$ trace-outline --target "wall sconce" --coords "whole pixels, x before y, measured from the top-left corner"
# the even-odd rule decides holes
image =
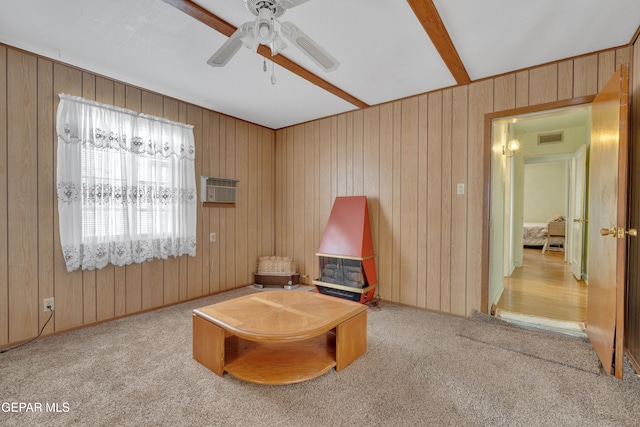
[[[514,138],[509,141],[508,144],[502,146],[502,154],[508,157],[513,157],[514,153],[520,148],[520,144],[518,140]]]

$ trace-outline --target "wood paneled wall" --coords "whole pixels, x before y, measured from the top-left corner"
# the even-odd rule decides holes
[[[273,131],[14,49],[0,45],[0,347],[34,337],[49,316],[42,311],[42,298],[55,297],[56,311],[44,334],[62,331],[191,299],[248,284],[258,255],[275,254],[292,256],[307,281],[318,276],[318,264],[315,255],[335,197],[345,195],[368,196],[379,280],[379,295],[386,300],[466,317],[483,306],[486,292],[482,284],[488,258],[487,250],[488,154],[490,143],[485,135],[485,115],[596,94],[618,64],[631,60],[630,48],[611,50],[547,65]],[[195,125],[197,151],[196,174],[239,179],[239,200],[234,208],[202,208],[198,215],[198,256],[150,262],[121,268],[112,266],[96,271],[66,273],[59,243],[55,179],[57,94],[63,92]],[[217,243],[209,244],[209,232],[217,233]],[[456,193],[458,183],[466,185],[463,196]]]
[[[274,246],[274,131],[160,95],[133,87],[12,48],[0,45],[0,347],[35,337],[49,316],[43,312],[43,298],[55,297],[55,315],[43,333],[58,332],[187,300],[250,284],[258,255],[273,253]],[[101,270],[67,273],[60,249],[55,177],[57,141],[55,123],[59,93],[66,93],[194,125],[196,148],[196,178],[199,185],[200,174],[238,179],[238,203],[233,207],[199,207],[197,256],[148,262],[120,268],[110,265]],[[209,243],[209,232],[217,233],[217,243]]]
[[[378,272],[380,296],[385,300],[456,315],[468,316],[475,310],[486,310],[486,288],[482,283],[488,273],[488,214],[489,152],[491,146],[485,132],[485,115],[595,95],[620,63],[630,62],[630,48],[621,48],[558,62],[465,85],[434,92],[283,129],[276,132],[275,187],[276,206],[275,233],[275,253],[294,257],[302,274],[313,280],[318,276],[318,263],[315,256],[335,196],[364,195],[368,197]],[[465,184],[465,194],[457,194],[457,184]]]

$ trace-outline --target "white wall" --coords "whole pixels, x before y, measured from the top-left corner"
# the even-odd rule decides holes
[[[553,216],[557,214],[567,214],[568,165],[567,161],[530,164],[525,164],[524,181],[524,199],[523,218],[524,222],[546,222]]]

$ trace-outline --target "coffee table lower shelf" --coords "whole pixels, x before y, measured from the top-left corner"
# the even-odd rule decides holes
[[[291,384],[309,380],[322,375],[336,366],[335,349],[335,335],[332,331],[324,335],[301,341],[282,343],[258,342],[246,340],[235,336],[231,336],[225,339],[225,371],[236,378],[245,381],[260,384]]]

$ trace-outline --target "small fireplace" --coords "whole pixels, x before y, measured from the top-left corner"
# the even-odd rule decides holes
[[[321,276],[320,281],[327,283],[351,287],[361,289],[366,287],[367,283],[363,268],[362,262],[358,260],[351,260],[349,259],[328,257],[320,256]]]
[[[363,303],[372,300],[377,286],[377,279],[372,240],[366,197],[362,196],[338,197],[335,201],[317,254],[319,262],[320,277],[313,281],[319,292],[330,295]]]

